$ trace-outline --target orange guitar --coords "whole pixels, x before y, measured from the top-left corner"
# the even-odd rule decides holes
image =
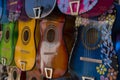
[[[63,38],[62,33],[64,32],[62,32],[65,20],[63,16],[61,17],[60,15],[59,17],[53,18],[51,16],[51,20],[50,18],[44,19],[40,22],[41,32],[40,30],[41,34],[41,42],[39,47],[40,51],[39,49],[40,57],[40,68],[41,72],[45,77],[49,79],[54,78],[58,78],[64,75],[67,69],[68,63],[68,53],[67,53]]]
[[[23,71],[27,71],[32,69],[35,63],[36,51],[34,38],[34,34],[35,24],[36,22],[33,18],[32,20],[26,21],[20,21],[19,19],[18,24],[18,32],[19,36],[18,34],[18,39],[15,50],[15,62],[18,68],[19,68]]]

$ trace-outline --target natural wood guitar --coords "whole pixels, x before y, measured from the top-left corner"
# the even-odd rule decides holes
[[[42,20],[40,24],[41,40],[39,47],[40,59],[40,68],[41,72],[45,77],[49,79],[54,78],[58,78],[64,75],[67,70],[68,62],[68,56],[64,42],[62,34],[62,32],[65,20],[63,16],[58,16],[60,17],[56,16],[58,17],[52,18],[53,17],[47,18]]]

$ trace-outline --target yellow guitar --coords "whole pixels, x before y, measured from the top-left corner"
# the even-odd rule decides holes
[[[15,50],[15,62],[18,68],[19,68],[23,71],[27,71],[32,69],[35,63],[36,51],[35,45],[34,36],[35,23],[36,23],[35,19],[34,19],[27,21],[23,21],[19,20],[18,23],[18,39]]]

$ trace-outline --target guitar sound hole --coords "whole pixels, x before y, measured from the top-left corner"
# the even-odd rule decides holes
[[[26,30],[24,33],[24,41],[27,41],[29,36],[29,32]]]
[[[98,31],[94,28],[92,28],[88,30],[86,34],[86,42],[91,45],[96,44],[96,43],[98,40]]]
[[[18,79],[17,78],[17,72],[15,71],[14,70],[13,75],[14,80]]]
[[[6,40],[8,40],[10,35],[10,33],[8,29],[6,32],[5,38],[6,36]]]
[[[31,80],[37,80],[34,76]]]
[[[50,29],[47,33],[47,38],[48,42],[53,42],[55,38],[55,31],[52,29]]]

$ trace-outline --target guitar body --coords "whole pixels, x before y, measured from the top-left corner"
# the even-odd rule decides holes
[[[19,33],[18,38],[15,49],[15,62],[16,66],[22,70],[23,71],[27,71],[32,69],[35,63],[36,51],[34,37],[34,31],[36,22],[33,18],[33,20],[25,21],[27,22],[21,21],[19,19],[18,26],[18,31]]]
[[[69,15],[79,15],[86,12],[90,10],[97,4],[98,0],[92,0],[94,1],[88,0],[57,0],[57,3],[58,7],[62,13]]]
[[[3,3],[2,2],[4,1],[1,0],[0,3],[0,19],[1,19],[3,8]]]
[[[2,64],[5,65],[11,65],[11,64],[13,60],[14,54],[15,43],[16,39],[15,41],[16,38],[14,38],[18,36],[16,35],[14,35],[14,29],[16,25],[15,24],[17,23],[13,22],[9,22],[11,23],[7,23],[2,25],[3,29],[3,32],[0,47],[1,45],[0,50],[1,53],[0,54],[0,59]]]
[[[53,10],[56,4],[56,0],[48,0],[50,1],[46,0],[25,0],[25,8],[27,15],[31,18],[42,18],[48,16]]]
[[[58,19],[53,18],[55,19],[51,20],[53,19],[43,19],[40,23],[41,30],[40,28],[41,36],[41,41],[39,46],[40,60],[40,66],[41,74],[45,76],[45,77],[49,79],[54,78],[58,78],[64,75],[67,70],[68,62],[68,56],[64,42],[62,35],[62,32],[65,20],[63,16],[61,17],[60,15]]]
[[[113,11],[113,13],[109,14],[109,13],[105,15],[104,14],[98,17],[95,17],[91,19],[87,19],[81,18],[81,20],[82,20],[80,25],[81,25],[78,29],[77,40],[76,40],[74,48],[71,56],[70,63],[71,72],[75,73],[75,74],[78,78],[78,80],[117,80],[118,68],[117,54],[114,49],[113,43],[112,42],[111,33],[114,21],[115,21],[115,17],[116,13]],[[112,19],[107,17],[109,16],[108,15],[114,16],[114,18],[112,18],[113,21],[110,23],[106,23],[107,19]],[[82,22],[86,21],[89,22],[84,24],[84,23]],[[112,10],[111,8],[110,10]],[[112,9],[114,10],[116,9]],[[104,20],[103,18],[104,16]]]
[[[16,21],[20,15],[22,6],[22,4],[21,0],[8,0],[7,3],[8,17],[9,21]]]
[[[10,22],[9,21],[7,17],[7,0],[2,0],[3,3],[1,4],[3,5],[2,14],[0,22],[1,24],[6,23]]]

